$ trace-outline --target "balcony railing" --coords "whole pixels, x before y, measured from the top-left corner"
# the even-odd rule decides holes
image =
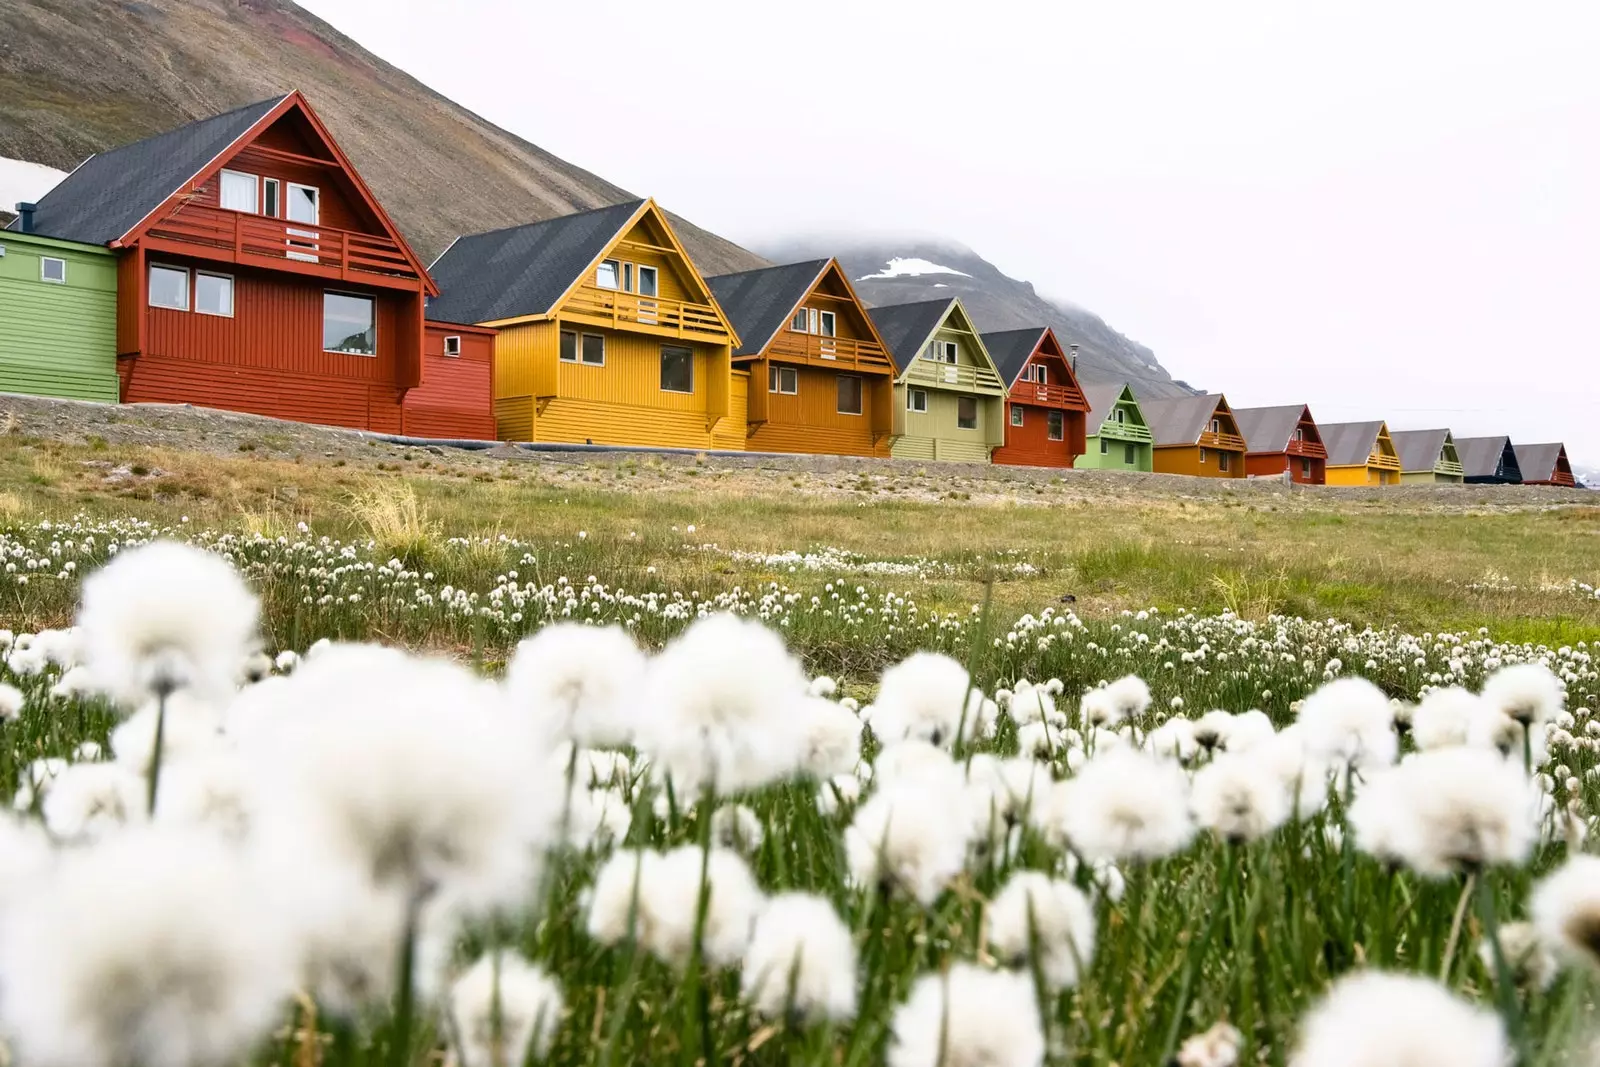
[[[1368,458],[1367,465],[1374,468],[1397,471],[1401,471],[1401,462],[1397,455],[1389,455],[1378,452],[1372,452]]]
[[[1014,384],[1008,395],[1012,402],[1039,404],[1066,407],[1086,407],[1081,391],[1065,385],[1047,384],[1024,380]]]
[[[1101,425],[1098,435],[1114,439],[1138,442],[1153,442],[1153,434],[1146,425],[1127,422],[1119,422],[1112,419],[1106,419]]]
[[[1226,451],[1234,451],[1245,452],[1247,447],[1244,439],[1241,435],[1212,432],[1208,430],[1201,434],[1198,442],[1200,446]]]
[[[1287,454],[1300,457],[1325,459],[1327,454],[1325,446],[1319,441],[1297,440],[1291,440],[1287,449]]]
[[[768,349],[770,357],[838,364],[853,367],[866,365],[887,368],[890,364],[886,350],[878,342],[826,336],[794,331],[784,328]]]
[[[246,262],[251,256],[321,267],[344,278],[352,272],[416,278],[416,270],[397,244],[388,238],[324,226],[295,222],[241,212],[190,204],[153,226],[149,232],[152,237],[228,253],[231,262]]]
[[[575,291],[565,308],[568,313],[613,328],[645,328],[651,331],[687,336],[726,338],[728,334],[714,307],[660,297],[642,297],[636,294],[584,284]]]
[[[962,389],[972,389],[999,392],[1004,392],[1003,383],[997,374],[989,368],[965,364],[950,364],[919,358],[910,377],[918,383]]]
[[[1441,459],[1435,464],[1434,471],[1440,474],[1451,476],[1464,477],[1464,468],[1459,462],[1445,459]]]

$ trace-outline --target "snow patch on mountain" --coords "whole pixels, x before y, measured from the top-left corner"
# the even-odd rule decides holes
[[[888,260],[887,266],[880,272],[861,276],[857,281],[942,274],[971,278],[970,274],[918,257],[893,257]]]
[[[66,176],[66,172],[54,168],[21,160],[0,157],[0,210],[11,211],[17,202],[37,202]]]

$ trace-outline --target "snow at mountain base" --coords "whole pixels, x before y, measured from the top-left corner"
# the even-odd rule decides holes
[[[40,164],[0,157],[0,210],[12,211],[17,202],[36,202],[65,177],[66,172]]]
[[[946,274],[970,278],[969,274],[920,258],[895,258],[889,259],[886,269],[877,273],[866,275],[856,280],[884,279],[898,277],[913,277],[932,274]]]

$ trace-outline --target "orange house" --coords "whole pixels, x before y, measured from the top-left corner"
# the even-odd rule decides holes
[[[1008,389],[1005,422],[1005,444],[993,452],[992,461],[999,464],[1070,468],[1085,451],[1086,421],[1089,407],[1072,367],[1052,329],[1035,327],[1018,330],[984,333],[981,338]]]
[[[1203,394],[1189,397],[1148,401],[1141,399],[1140,404],[1153,435],[1153,468],[1155,472],[1217,478],[1243,478],[1246,474],[1246,443],[1223,394]]]

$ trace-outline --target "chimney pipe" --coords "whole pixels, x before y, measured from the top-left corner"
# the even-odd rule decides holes
[[[20,232],[31,234],[34,230],[34,215],[37,205],[31,202],[18,202],[15,206],[18,217],[18,228]]]
[[[1075,343],[1069,345],[1070,363],[1073,374],[1076,375],[1078,357],[1079,345]]]

